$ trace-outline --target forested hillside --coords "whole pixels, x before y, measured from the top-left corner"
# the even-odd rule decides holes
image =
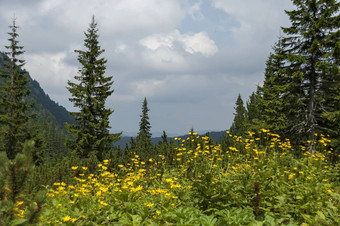
[[[64,144],[66,140],[67,133],[64,127],[64,123],[67,122],[71,123],[74,121],[73,118],[67,110],[52,100],[50,98],[40,86],[38,82],[32,79],[28,71],[24,71],[24,76],[28,78],[27,86],[29,87],[30,91],[29,95],[25,98],[28,103],[35,103],[30,110],[30,113],[37,116],[29,123],[34,125],[38,127],[40,132],[38,136],[40,137],[41,149],[41,159],[43,156],[58,155],[64,154],[67,152]],[[0,52],[0,69],[5,71],[5,59],[6,55]],[[4,85],[4,78],[0,76],[0,84]]]
[[[38,81],[32,79],[28,71],[26,74],[29,79],[29,85],[31,89],[30,97],[32,98],[35,103],[35,109],[38,113],[40,112],[44,116],[38,116],[37,121],[41,122],[45,120],[51,121],[55,121],[55,124],[62,128],[64,127],[64,123],[67,122],[72,123],[74,120],[70,114],[65,108],[54,101],[50,99],[48,95],[40,86]],[[3,68],[5,54],[0,52],[0,69],[5,69]],[[0,83],[3,83],[3,78],[0,77]],[[47,119],[46,115],[49,115]],[[43,114],[42,112],[47,112]]]

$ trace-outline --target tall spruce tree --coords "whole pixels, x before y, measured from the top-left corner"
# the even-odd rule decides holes
[[[287,28],[282,28],[286,36],[283,40],[284,51],[288,59],[287,66],[294,69],[298,67],[295,73],[299,73],[302,81],[299,85],[303,95],[302,101],[302,110],[298,113],[303,113],[302,117],[296,117],[302,120],[301,126],[297,132],[301,132],[306,135],[308,140],[314,141],[315,132],[320,131],[320,116],[318,112],[320,110],[320,92],[324,82],[331,76],[327,69],[330,66],[326,64],[330,59],[329,55],[335,47],[331,39],[335,33],[339,33],[339,9],[340,3],[335,0],[294,0],[293,2],[297,9],[290,11],[286,11],[293,25]],[[309,149],[312,154],[314,153],[314,142],[309,142]]]
[[[138,146],[143,150],[141,151],[145,151],[151,147],[151,137],[152,135],[150,131],[151,127],[149,120],[148,111],[149,113],[148,103],[146,97],[145,97],[143,101],[142,108],[142,114],[140,115],[141,119],[139,125],[139,132],[137,136],[137,142]]]
[[[30,128],[28,122],[36,116],[28,114],[34,103],[29,103],[27,98],[30,92],[29,81],[25,70],[21,69],[25,64],[24,60],[17,58],[24,53],[23,46],[19,45],[16,21],[14,18],[10,27],[11,31],[8,33],[10,36],[9,41],[11,45],[5,46],[8,51],[4,53],[7,55],[4,59],[4,70],[0,70],[0,76],[5,79],[5,84],[0,87],[0,150],[6,152],[9,159],[13,160],[17,154],[22,151],[24,142],[28,139],[33,138],[31,134],[35,134],[34,128]]]
[[[286,135],[293,139],[299,138],[294,142],[298,143],[304,140],[315,141],[315,133],[322,130],[322,114],[327,108],[328,91],[325,88],[325,83],[332,80],[331,78],[338,80],[339,76],[335,70],[331,72],[330,68],[338,67],[334,62],[334,49],[338,41],[334,41],[339,35],[339,7],[340,3],[335,0],[292,0],[297,9],[290,11],[286,11],[290,19],[291,23],[290,27],[282,28],[284,34],[275,52],[269,59],[267,63],[266,78],[264,88],[269,89],[263,94],[266,95],[264,105],[270,110],[270,106],[275,107],[274,112],[268,112],[267,116],[272,120],[276,116],[278,119],[274,128],[285,131]],[[314,142],[309,142],[309,151],[313,154],[315,151]],[[332,112],[337,109],[331,108]]]
[[[268,128],[268,125],[262,120],[261,119],[261,115],[262,111],[260,99],[261,99],[261,95],[258,87],[256,92],[254,92],[250,95],[246,105],[247,118],[246,127],[248,131],[257,131],[263,128]]]
[[[112,76],[104,76],[105,72],[107,60],[99,57],[104,51],[100,46],[98,40],[98,33],[97,24],[93,16],[88,29],[85,33],[86,38],[84,44],[87,50],[75,50],[78,54],[78,60],[82,66],[78,71],[79,75],[74,77],[79,83],[68,81],[68,89],[72,96],[69,100],[74,103],[74,106],[80,109],[80,111],[71,113],[75,119],[75,124],[70,124],[66,123],[66,127],[74,139],[68,140],[67,145],[74,153],[81,157],[89,157],[90,153],[95,154],[99,160],[102,160],[103,154],[112,150],[112,143],[120,139],[121,133],[117,134],[110,134],[109,117],[114,111],[105,107],[106,99],[114,92],[111,90],[112,80]]]
[[[320,94],[320,107],[318,113],[320,113],[322,122],[321,127],[324,133],[331,135],[332,139],[332,145],[335,150],[334,154],[339,160],[340,154],[340,89],[340,29],[339,31],[340,23],[340,17],[338,16],[335,21],[334,25],[338,25],[334,27],[338,31],[333,33],[328,37],[327,48],[330,48],[330,52],[327,56],[328,60],[324,61],[320,66],[322,71],[323,81]]]
[[[273,49],[273,53],[270,54],[266,63],[265,76],[264,84],[258,87],[259,96],[258,96],[260,113],[259,116],[258,121],[263,123],[265,125],[263,127],[272,131],[280,134],[284,136],[290,128],[289,121],[288,122],[289,115],[296,115],[295,108],[292,107],[292,105],[297,103],[287,101],[291,95],[289,87],[294,87],[292,79],[289,79],[285,65],[286,60],[283,51],[282,43],[281,39],[274,45]]]
[[[236,106],[233,108],[235,109],[234,118],[233,122],[230,128],[230,132],[235,135],[245,135],[243,134],[247,131],[247,127],[246,126],[248,121],[247,118],[247,111],[245,107],[244,108],[244,103],[242,99],[240,94],[239,94],[236,102]]]

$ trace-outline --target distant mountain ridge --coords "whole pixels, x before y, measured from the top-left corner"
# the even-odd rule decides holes
[[[28,71],[27,75],[30,81],[31,91],[30,96],[35,102],[34,111],[38,113],[38,117],[37,121],[42,122],[47,120],[50,124],[52,120],[57,124],[59,128],[64,128],[64,123],[74,123],[74,120],[70,113],[65,108],[54,101],[49,97],[41,87],[38,81],[31,78],[31,77]],[[135,138],[134,133],[132,132],[126,132],[118,142],[114,143],[114,146],[120,146],[123,148],[130,143],[131,138]],[[208,132],[211,139],[212,139],[216,142],[220,140],[225,134],[225,131],[210,132],[208,131],[198,131],[199,135],[204,135]],[[180,135],[176,136],[172,132],[167,135],[169,140],[175,137],[185,139],[190,135]],[[156,144],[163,139],[160,136],[160,132],[156,133],[159,137],[152,137],[151,140],[153,144]],[[0,69],[4,69],[3,65],[4,63],[4,57],[6,57],[5,53],[0,52]],[[0,76],[0,84],[3,83],[3,79]]]
[[[203,136],[208,133],[210,138],[215,142],[219,142],[226,134],[226,130],[222,131],[215,131],[203,133],[198,133],[199,136]],[[123,136],[120,140],[114,143],[114,146],[118,146],[118,145],[122,148],[124,148],[127,144],[129,145],[131,138],[136,138],[133,136]],[[160,137],[153,137],[152,136],[151,141],[153,144],[159,144],[157,143],[163,139]],[[190,136],[187,134],[188,135],[175,136],[182,139],[185,139]],[[175,138],[173,137],[168,137],[168,140],[173,139]]]
[[[41,87],[39,83],[30,76],[29,72],[26,73],[30,81],[29,84],[31,88],[31,92],[29,97],[33,99],[35,103],[34,110],[38,112],[38,121],[51,120],[52,117],[59,127],[63,128],[65,122],[72,123],[74,122],[74,120],[70,113],[62,106],[50,99],[50,98]],[[6,56],[4,53],[0,52],[0,69],[4,69],[3,65],[4,63],[4,59]],[[0,77],[0,84],[4,82],[3,77]]]

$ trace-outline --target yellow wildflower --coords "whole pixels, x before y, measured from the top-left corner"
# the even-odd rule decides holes
[[[104,202],[105,201],[100,201],[100,204],[104,206],[108,206],[108,203]]]
[[[17,201],[16,204],[18,206],[22,205],[24,202],[25,201]]]
[[[67,215],[68,216],[66,216],[62,219],[65,223],[66,222],[71,220],[71,217]]]
[[[148,202],[150,203],[143,204],[146,206],[150,208],[154,206],[154,203]]]

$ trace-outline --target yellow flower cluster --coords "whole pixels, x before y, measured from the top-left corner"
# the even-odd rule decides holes
[[[47,195],[52,198],[58,196],[68,201],[62,205],[76,205],[80,203],[86,203],[88,199],[95,200],[98,209],[108,208],[115,203],[124,209],[124,202],[137,202],[142,207],[151,211],[158,217],[161,213],[160,207],[167,202],[171,207],[180,205],[181,194],[193,188],[188,179],[189,177],[200,178],[209,171],[213,176],[210,184],[216,184],[221,178],[229,176],[236,182],[238,181],[237,174],[242,173],[247,173],[251,176],[259,176],[261,169],[257,164],[262,161],[267,163],[274,154],[282,160],[291,156],[292,146],[288,139],[282,139],[279,135],[272,133],[268,130],[262,129],[259,133],[249,132],[247,137],[235,136],[227,132],[228,138],[232,140],[232,146],[228,147],[219,144],[215,146],[208,136],[201,137],[191,131],[186,139],[175,138],[178,142],[178,146],[175,150],[172,161],[176,163],[168,173],[164,173],[166,162],[169,158],[162,155],[154,156],[143,161],[138,154],[132,153],[131,161],[126,164],[118,164],[116,170],[109,167],[110,160],[105,160],[97,166],[98,170],[96,174],[91,174],[86,166],[72,166],[71,169],[75,171],[74,183],[68,185],[63,182],[56,183]],[[302,166],[295,166],[278,173],[287,183],[294,183],[298,177],[306,181],[313,180],[317,172],[306,172]],[[312,156],[308,155],[304,157],[308,165],[326,161],[325,153],[318,153]],[[64,216],[59,222],[74,222],[80,219],[80,216]],[[330,142],[324,135],[318,142],[323,145]],[[325,186],[325,191],[329,193],[329,189]],[[324,179],[323,183],[328,184]],[[305,151],[305,147],[300,149]],[[188,183],[183,185],[183,181]]]

